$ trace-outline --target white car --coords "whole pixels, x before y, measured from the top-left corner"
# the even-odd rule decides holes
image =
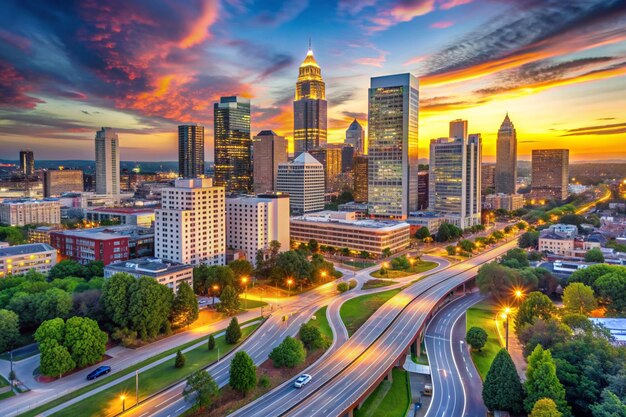
[[[294,383],[294,387],[299,388],[301,388],[312,380],[312,379],[311,375],[305,374],[303,374],[296,379]]]

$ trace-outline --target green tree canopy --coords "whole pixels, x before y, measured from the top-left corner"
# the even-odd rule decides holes
[[[223,312],[230,316],[237,313],[240,307],[240,302],[239,295],[232,286],[228,285],[222,290],[220,297],[220,301],[217,307],[218,311]]]
[[[605,259],[604,256],[602,252],[599,248],[592,248],[592,249],[586,252],[584,258],[585,262],[590,262],[603,263]]]
[[[184,398],[188,401],[193,399],[196,407],[202,409],[210,406],[219,395],[219,387],[215,381],[208,372],[204,370],[200,370],[195,372],[188,377],[183,393]]]
[[[466,334],[466,340],[469,345],[474,349],[480,351],[485,345],[487,341],[488,337],[487,332],[483,328],[477,327],[471,327]]]
[[[161,330],[165,330],[169,325],[168,319],[171,311],[173,299],[173,292],[167,287],[160,284],[150,277],[139,277],[131,286],[128,310],[130,322],[130,328],[138,333],[143,340],[155,338]]]
[[[588,314],[598,306],[595,298],[593,289],[583,283],[575,282],[565,287],[563,294],[563,303],[566,311],[573,313]]]
[[[528,366],[526,372],[525,390],[527,395],[524,402],[526,410],[530,412],[537,401],[544,398],[548,398],[553,400],[557,406],[558,410],[566,416],[570,416],[570,410],[565,399],[565,390],[558,378],[556,372],[556,366],[549,350],[545,350],[538,344],[528,358]]]
[[[182,282],[178,287],[178,290],[174,298],[172,305],[171,320],[174,327],[182,327],[187,326],[194,322],[199,316],[198,302],[191,287],[186,282]]]
[[[243,277],[251,277],[254,271],[252,264],[248,261],[244,259],[240,259],[232,261],[227,265],[233,272],[235,280],[239,280]]]
[[[528,260],[526,251],[522,249],[518,248],[513,248],[508,251],[502,256],[502,260],[505,265],[507,261],[515,261],[518,268],[522,268],[527,267],[530,265]]]
[[[310,281],[313,270],[312,266],[306,258],[305,255],[298,251],[289,251],[278,254],[276,265],[271,274],[272,281],[277,282],[282,285],[285,285],[286,278],[292,278],[298,283],[305,283]]]
[[[275,367],[285,367],[292,368],[303,363],[306,358],[306,352],[303,344],[300,340],[287,336],[281,343],[270,352],[269,357],[272,360]]]
[[[20,336],[19,327],[19,317],[15,312],[4,309],[0,309],[0,352],[4,352],[14,347]]]
[[[481,293],[486,294],[490,294],[497,299],[507,299],[510,297],[513,287],[520,284],[523,281],[519,272],[519,271],[507,267],[494,262],[484,265],[479,269],[476,280],[477,285]]]
[[[39,343],[43,343],[48,340],[55,340],[59,344],[63,345],[65,340],[65,321],[60,318],[53,318],[55,319],[46,320],[39,326],[34,335],[34,339]]]
[[[431,237],[431,235],[428,228],[426,227],[420,227],[420,229],[418,229],[415,235],[415,238],[423,240],[424,239],[428,237]]]
[[[238,351],[234,356],[230,364],[230,378],[229,385],[235,390],[241,392],[244,396],[255,387],[257,382],[256,367],[251,357],[244,351]]]
[[[587,268],[578,270],[573,273],[567,281],[571,283],[576,282],[580,282],[585,284],[594,288],[595,281],[602,276],[614,271],[620,267],[604,264],[599,264],[595,265],[592,265]]]
[[[512,360],[506,349],[501,349],[496,356],[490,367],[484,382],[482,396],[486,407],[490,410],[508,411],[514,414],[521,413],[524,395],[523,388]]]
[[[593,417],[626,417],[626,403],[620,400],[620,398],[612,392],[608,390],[604,390],[602,394],[603,399],[601,403],[590,406],[593,413]]]
[[[106,350],[107,334],[100,330],[97,322],[88,318],[76,317],[72,317],[66,321],[65,330],[65,340],[63,345],[67,348],[77,366],[82,368],[100,361]]]
[[[547,296],[539,292],[531,292],[519,306],[515,319],[515,323],[516,331],[519,332],[525,324],[533,324],[536,318],[546,320],[550,319],[556,310],[555,306]]]
[[[552,399],[548,398],[544,398],[539,400],[535,403],[529,416],[530,417],[561,417],[562,413],[558,411],[556,405]]]
[[[184,355],[181,350],[178,350],[175,357],[175,362],[174,367],[178,369],[182,368],[185,366],[186,358]]]
[[[324,347],[326,343],[323,336],[320,331],[318,327],[311,324],[305,323],[301,325],[299,332],[299,336],[303,343],[306,348],[310,350],[318,349]]]
[[[620,314],[626,312],[626,267],[618,267],[612,272],[602,276],[595,281],[594,288],[598,294],[607,305],[608,308]]]
[[[77,367],[71,356],[68,349],[58,343],[53,338],[39,345],[40,357],[40,372],[45,375],[59,377]]]
[[[119,327],[128,327],[130,320],[129,309],[129,305],[131,293],[131,288],[135,282],[136,278],[130,274],[122,273],[116,273],[106,280],[103,288],[101,301],[103,305],[104,310],[112,322]]]
[[[558,343],[564,342],[571,336],[572,332],[571,328],[564,324],[554,319],[542,320],[544,319],[536,319],[533,325],[528,324],[524,325],[518,332],[519,340],[524,346],[524,354],[527,356],[534,350],[537,345],[540,345],[546,349],[550,349]]]
[[[84,266],[73,260],[66,259],[61,261],[51,268],[47,279],[51,281],[58,278],[61,279],[68,277],[84,277],[88,274]]]
[[[237,318],[233,317],[230,322],[228,327],[226,328],[225,335],[225,339],[226,343],[230,344],[234,344],[238,342],[242,335],[240,327]]]

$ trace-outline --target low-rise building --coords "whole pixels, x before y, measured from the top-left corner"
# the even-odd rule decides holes
[[[338,205],[338,210],[344,212],[352,212],[356,213],[356,218],[359,219],[367,217],[369,207],[367,203],[351,202],[346,203]]]
[[[41,243],[50,244],[50,233],[56,231],[63,230],[59,227],[51,226],[40,226],[35,228],[28,230],[28,239],[29,243]]]
[[[312,239],[316,240],[321,245],[332,246],[336,248],[342,248],[346,247],[355,252],[365,251],[380,256],[387,247],[395,253],[409,246],[410,240],[410,228],[408,223],[402,221],[366,220],[356,220],[356,213],[324,211],[297,217],[292,217],[290,221],[291,237],[294,242],[307,243]]]
[[[522,208],[524,205],[524,197],[519,194],[504,194],[500,193],[498,194],[492,194],[485,196],[485,200],[483,208],[488,209],[494,210],[503,209],[509,211],[513,211]]]
[[[438,231],[439,227],[445,220],[443,216],[440,213],[428,211],[419,211],[417,212],[411,212],[409,216],[405,221],[411,226],[411,235],[415,234],[421,227],[426,227],[432,235]]]
[[[106,232],[95,229],[88,229],[84,230],[71,230],[50,232],[50,243],[58,252],[61,257],[74,260],[82,264],[85,264],[91,261],[101,261],[106,265],[115,262],[124,261],[129,259],[129,237],[119,234]]]
[[[16,199],[14,200],[6,200],[0,203],[0,223],[6,224],[12,226],[24,226],[30,224],[60,224],[61,220],[61,206],[58,199],[43,199],[39,200],[33,199]]]
[[[554,225],[549,228],[541,232],[538,242],[538,251],[570,258],[583,258],[588,251],[594,248],[601,248],[601,244],[597,241],[593,241],[577,236],[576,225],[573,229],[566,227],[571,225]]]
[[[132,260],[113,263],[104,267],[104,278],[108,278],[117,273],[126,273],[136,277],[147,276],[154,279],[159,283],[168,286],[176,293],[181,282],[185,282],[192,287],[193,275],[193,266],[151,257],[145,257]]]
[[[132,225],[144,227],[152,227],[155,220],[155,208],[149,208],[115,207],[99,207],[95,208],[88,208],[84,210],[85,219],[97,222],[108,221],[125,225]]]
[[[0,278],[10,275],[19,275],[24,274],[33,269],[39,272],[47,274],[52,267],[56,264],[57,255],[55,249],[49,245],[40,243],[28,244],[5,247],[0,248]]]

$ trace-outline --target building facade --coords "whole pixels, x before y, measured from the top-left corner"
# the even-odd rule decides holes
[[[522,208],[524,205],[524,197],[519,194],[493,194],[485,196],[484,208],[494,210],[503,209],[509,211],[513,211]]]
[[[56,197],[67,192],[80,192],[84,191],[84,183],[83,170],[63,169],[56,170],[50,169],[44,171],[43,185],[44,193],[44,197]]]
[[[86,220],[96,222],[101,222],[106,221],[123,225],[132,225],[149,228],[152,227],[155,220],[155,209],[147,208],[115,207],[97,207],[84,209],[84,215]]]
[[[359,202],[363,203],[368,201],[368,183],[369,177],[368,173],[369,167],[368,155],[358,155],[354,157],[353,179],[354,181],[353,186],[353,194],[355,202]]]
[[[61,206],[59,200],[50,198],[41,200],[29,199],[6,200],[0,204],[0,223],[12,226],[23,226],[31,224],[61,224]]]
[[[328,193],[339,191],[341,183],[340,176],[342,173],[342,155],[343,151],[341,146],[334,146],[329,144],[326,147],[313,149],[307,152],[320,163],[321,163],[324,168],[325,178],[325,191]]]
[[[290,200],[290,209],[293,214],[303,214],[323,210],[324,208],[324,166],[307,152],[302,152],[296,159],[290,163],[279,165],[277,181],[277,192],[288,193]]]
[[[96,132],[95,141],[96,184],[96,194],[120,194],[120,159],[119,140],[117,132],[113,129],[108,127],[104,127]]]
[[[281,251],[289,250],[290,246],[289,215],[289,195],[274,193],[272,194],[261,194],[255,197],[243,196],[226,199],[226,225],[227,247],[231,249],[243,251],[247,260],[256,266],[256,256],[259,251],[268,251],[270,242],[276,241],[280,242]]]
[[[161,209],[156,210],[155,231],[155,257],[185,264],[197,265],[201,264],[214,265],[223,265],[225,261],[226,246],[225,233],[225,192],[223,187],[213,186],[212,179],[197,178],[199,179],[179,179],[175,181],[175,186],[162,189]]]
[[[449,138],[456,138],[465,140],[468,136],[468,124],[467,120],[457,119],[449,122]]]
[[[220,97],[220,102],[214,104],[214,137],[215,185],[219,187],[225,187],[227,193],[240,193],[247,194],[253,192],[252,142],[250,134],[250,99],[234,96]]]
[[[19,152],[20,164],[20,170],[21,174],[27,177],[34,175],[34,155],[33,151],[29,150],[23,150]]]
[[[270,130],[264,130],[254,137],[253,144],[253,177],[254,191],[256,194],[276,191],[276,186],[279,164],[288,162],[288,143],[284,136],[280,136]]]
[[[429,201],[429,170],[418,171],[418,210],[424,210],[428,207]]]
[[[356,154],[353,146],[344,144],[341,149],[342,149],[341,159],[342,173],[349,173],[353,172],[354,162],[354,158]]]
[[[345,133],[345,143],[351,145],[354,149],[354,154],[360,155],[366,153],[367,147],[365,141],[365,132],[360,123],[355,118],[348,128]]]
[[[309,48],[306,56],[299,68],[299,73],[296,85],[295,98],[293,105],[294,111],[294,151],[296,156],[303,152],[307,152],[315,148],[321,147],[325,145],[327,140],[327,104],[325,96],[325,84],[322,77],[321,70],[313,55],[313,51]]]
[[[183,178],[195,178],[204,175],[205,170],[204,163],[205,159],[204,154],[204,126],[193,124],[178,125],[178,150],[179,176]]]
[[[496,164],[491,164],[483,163],[481,166],[481,188],[483,193],[495,192],[495,180]]]
[[[517,169],[517,143],[516,130],[507,113],[498,131],[496,147],[495,189],[495,193],[510,194],[516,193]]]
[[[152,278],[159,283],[166,286],[176,293],[180,284],[184,282],[193,287],[193,266],[151,257],[147,257],[126,261],[113,263],[104,267],[104,277],[108,278],[117,273],[126,273],[138,278],[145,276]]]
[[[568,194],[569,164],[569,149],[544,149],[542,150],[532,150],[532,167],[531,190],[531,197],[535,199],[548,199],[563,200],[567,198]]]
[[[50,245],[56,249],[61,258],[70,259],[82,264],[94,261],[102,261],[104,265],[129,259],[129,237],[124,235],[91,230],[74,230],[54,231],[50,233]]]
[[[9,275],[23,275],[33,269],[40,273],[47,274],[56,263],[57,257],[56,250],[48,244],[40,243],[34,243],[0,248],[0,279]]]
[[[406,73],[372,78],[369,90],[368,126],[369,130],[368,159],[369,164],[368,173],[368,200],[370,207],[370,214],[376,217],[395,218],[402,219],[407,217],[409,212],[417,210],[418,204],[418,175],[418,81],[413,75]]]

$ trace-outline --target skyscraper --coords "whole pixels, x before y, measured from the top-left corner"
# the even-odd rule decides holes
[[[468,135],[468,124],[467,120],[457,119],[449,122],[449,138],[457,138],[466,139]]]
[[[569,164],[569,149],[543,149],[541,150],[532,150],[532,167],[531,190],[531,197],[535,199],[548,199],[563,200],[567,198],[568,194]]]
[[[215,181],[216,185],[225,187],[227,193],[251,193],[253,189],[252,156],[252,143],[250,135],[250,99],[234,96],[220,97],[220,102],[214,104],[214,129]]]
[[[429,203],[429,170],[418,171],[418,209],[423,210],[427,208]]]
[[[195,124],[178,125],[178,145],[179,167],[179,176],[183,178],[196,178],[204,174],[204,126]]]
[[[345,143],[352,145],[356,154],[364,154],[366,149],[365,144],[365,134],[364,130],[356,118],[355,118],[348,128],[345,133]]]
[[[410,211],[417,211],[418,183],[418,80],[412,74],[406,73],[372,78],[369,93],[369,113],[368,117],[369,137],[368,149],[369,165],[368,201],[370,206],[369,213],[377,217],[406,218]]]
[[[314,57],[310,46],[306,57],[300,66],[298,79],[296,85],[294,108],[294,150],[296,156],[303,152],[325,145],[327,138],[327,103],[325,97],[325,84],[321,74],[321,70]]]
[[[96,194],[102,194],[115,195],[120,194],[120,168],[119,145],[119,140],[117,132],[113,129],[108,127],[104,127],[96,132],[95,141],[96,177]]]
[[[480,189],[481,159],[482,151],[481,136],[477,134],[470,134],[466,140],[460,137],[450,138],[442,138],[431,140],[430,147],[429,182],[429,209],[441,213],[447,221],[461,228],[465,228],[481,223],[481,200]]]
[[[277,191],[288,193],[290,198],[290,208],[292,213],[297,214],[303,214],[311,212],[319,211],[324,209],[324,169],[323,165],[308,153],[303,151],[292,163],[280,164],[278,170],[277,187]]]
[[[368,155],[357,155],[354,159],[354,170],[353,168],[354,176],[354,189],[353,193],[355,202],[368,202],[368,166],[369,164],[368,159]]]
[[[29,150],[22,150],[19,155],[20,159],[20,172],[25,176],[34,176],[34,155],[33,151]]]
[[[288,143],[284,136],[279,136],[274,132],[270,130],[264,130],[254,137],[253,146],[253,152],[254,156],[253,161],[253,171],[254,193],[257,194],[275,191],[279,164],[288,162]]]
[[[495,192],[495,172],[496,168],[495,164],[483,163],[481,169],[481,185],[482,193],[491,194]]]
[[[342,169],[341,167],[342,173],[348,173],[352,171],[354,163],[355,151],[353,146],[346,144],[345,143],[342,147],[341,163]]]
[[[44,170],[43,188],[44,190],[44,197],[49,197],[58,196],[66,192],[82,192],[84,189],[83,170],[63,169],[53,170],[55,169]]]
[[[517,144],[516,131],[507,113],[502,123],[498,132],[496,150],[495,193],[514,194],[516,190],[517,168]]]
[[[325,188],[326,192],[332,192],[337,191],[340,185],[339,177],[342,172],[342,153],[343,153],[341,145],[336,145],[328,144],[326,147],[313,149],[308,152],[311,156],[321,163],[324,168],[325,176]]]

